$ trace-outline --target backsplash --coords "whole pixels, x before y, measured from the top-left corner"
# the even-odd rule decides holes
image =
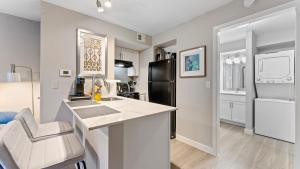
[[[115,67],[115,79],[117,80],[121,80],[121,82],[126,82],[130,81],[130,78],[128,76],[128,68],[125,68]]]

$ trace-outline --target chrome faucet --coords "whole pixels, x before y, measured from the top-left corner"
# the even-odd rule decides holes
[[[100,77],[102,80],[106,89],[108,92],[109,94],[110,90],[110,83],[108,83],[105,76],[103,75],[100,76]]]
[[[95,91],[94,87],[96,82],[95,78],[96,80],[96,77],[99,77],[103,82],[106,89],[109,94],[110,92],[110,85],[107,81],[105,75],[101,75],[103,74],[99,75],[93,75],[92,84],[92,99],[93,99],[95,95],[95,92],[94,89]]]

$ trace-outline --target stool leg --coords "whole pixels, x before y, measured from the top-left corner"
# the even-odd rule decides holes
[[[76,162],[76,167],[77,169],[81,169],[80,166],[80,162],[78,162],[77,164]]]
[[[81,161],[83,165],[84,169],[87,169],[85,161]]]

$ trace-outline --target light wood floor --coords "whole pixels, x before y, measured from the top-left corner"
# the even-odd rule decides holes
[[[176,165],[182,169],[293,169],[293,164],[294,152],[293,154],[294,145],[292,144],[265,137],[257,135],[251,136],[247,135],[243,133],[243,128],[231,125],[225,123],[221,123],[220,140],[220,152],[218,156],[219,157],[215,157],[203,152],[183,143],[173,139],[171,146],[171,161]]]

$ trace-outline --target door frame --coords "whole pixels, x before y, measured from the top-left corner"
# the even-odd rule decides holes
[[[296,22],[296,56],[300,56],[300,16],[300,0],[296,0],[296,11],[297,15]],[[298,140],[300,140],[300,130],[297,130],[297,128],[300,128],[300,104],[296,102],[296,140]],[[298,141],[298,142],[296,141],[295,151],[295,155],[294,162],[295,160],[294,168],[300,168],[300,142]],[[295,75],[296,84],[295,88],[296,98],[300,98],[300,88],[298,84],[300,83],[300,73],[299,73]],[[294,64],[300,66],[300,59],[296,59]],[[299,72],[297,67],[296,65],[295,68],[295,72]]]
[[[213,154],[218,157],[219,151],[219,147],[220,147],[219,143],[220,137],[219,139],[220,131],[220,94],[219,96],[220,90],[219,86],[220,82],[220,65],[219,67],[220,62],[219,53],[219,38],[218,33],[220,29],[234,27],[241,24],[261,19],[267,16],[271,16],[271,15],[280,11],[285,10],[291,8],[295,8],[296,10],[296,3],[293,1],[262,11],[258,12],[254,14],[232,21],[216,26],[213,29],[213,54],[212,63],[218,63],[218,64],[212,64],[212,94],[213,94],[212,98],[213,108],[212,106],[213,116],[213,136],[212,134],[213,144],[212,146],[213,150]],[[246,129],[245,132],[247,134],[253,134],[253,130],[254,129],[250,130]]]

